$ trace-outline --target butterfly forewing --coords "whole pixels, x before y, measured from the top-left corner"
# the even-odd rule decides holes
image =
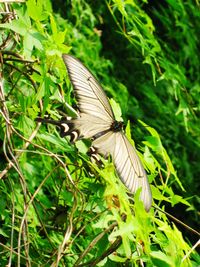
[[[141,187],[141,191],[140,198],[143,202],[146,210],[148,211],[150,209],[152,202],[152,197],[150,188],[148,180],[146,173],[138,156],[136,151],[127,138],[124,134],[120,132],[121,133],[117,133],[117,140],[114,153],[113,158],[114,163],[119,176],[124,184],[125,184],[131,193],[136,193],[136,191]]]
[[[110,154],[112,157],[115,167],[120,178],[125,185],[131,193],[135,193],[140,187],[141,189],[140,199],[143,201],[146,210],[148,211],[150,209],[152,200],[151,192],[146,173],[137,154],[135,149],[132,146],[126,137],[122,132],[111,132],[111,131],[106,134],[102,136],[97,139],[92,143],[98,152],[99,153],[106,157]]]
[[[78,106],[81,113],[85,113],[87,114],[94,115],[108,122],[108,124],[114,120],[114,116],[109,102],[103,90],[97,81],[94,77],[89,71],[80,61],[73,57],[68,55],[63,55],[63,59],[65,63],[68,70],[69,76],[74,88],[78,102]]]

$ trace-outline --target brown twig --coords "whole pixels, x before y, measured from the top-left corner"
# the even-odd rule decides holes
[[[165,211],[164,211],[157,206],[152,206],[157,210],[158,210],[163,213],[165,214],[174,221],[181,225],[185,228],[199,236],[200,236],[200,233],[198,231],[187,225],[172,215]]]
[[[31,83],[35,90],[37,89],[37,87],[35,83],[27,73],[21,70],[17,67],[11,64],[7,63],[5,63],[6,65],[16,70],[20,73],[24,75]]]
[[[76,262],[75,261],[74,267],[78,267],[81,262],[83,259],[90,251],[96,244],[99,240],[103,238],[103,236],[119,224],[116,222],[115,222],[113,223],[106,229],[94,238],[88,246],[82,253]]]
[[[105,258],[107,257],[118,249],[122,242],[122,240],[121,236],[118,236],[116,239],[106,251],[101,255],[94,260],[87,262],[83,264],[78,265],[78,267],[79,267],[90,265],[88,266],[93,267],[95,266],[101,261]]]

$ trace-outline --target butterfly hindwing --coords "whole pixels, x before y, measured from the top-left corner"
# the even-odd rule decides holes
[[[80,135],[80,131],[77,129],[76,124],[76,120],[75,120],[70,117],[66,117],[66,118],[59,121],[54,120],[50,119],[42,118],[39,117],[35,120],[38,122],[40,122],[52,124],[58,126],[60,130],[60,135],[61,137],[70,136],[70,142],[74,142],[81,137]]]

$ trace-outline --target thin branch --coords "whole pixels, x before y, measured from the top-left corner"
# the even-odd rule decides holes
[[[103,236],[111,230],[115,228],[113,227],[115,227],[119,224],[116,222],[113,223],[106,229],[102,232],[94,239],[93,239],[86,249],[84,250],[76,262],[75,261],[74,267],[78,267],[81,262],[83,259],[90,251],[96,244],[99,240],[103,238]]]
[[[18,253],[14,250],[16,249],[12,249],[4,244],[0,242],[0,246],[4,248],[6,251],[11,252],[16,255],[18,255]],[[38,266],[38,263],[33,261],[31,261],[34,266]],[[26,257],[24,255],[20,255],[23,260],[26,261]],[[1,253],[2,255],[2,252]]]
[[[190,254],[199,246],[200,246],[200,238],[196,243],[187,253],[183,258],[181,261],[183,264],[183,260],[184,262],[188,257],[189,259]]]
[[[101,261],[105,258],[107,257],[118,249],[122,242],[122,240],[121,236],[118,236],[116,239],[108,249],[101,255],[94,260],[87,262],[83,264],[78,265],[78,267],[79,267],[90,265],[88,266],[93,267],[95,266]]]
[[[5,63],[6,65],[10,67],[15,69],[16,70],[20,73],[24,75],[31,83],[35,90],[37,89],[37,87],[35,83],[26,72],[24,72],[17,67],[11,64],[7,63]]]
[[[22,231],[25,221],[27,214],[29,210],[30,206],[35,198],[36,196],[39,192],[44,184],[50,176],[55,170],[53,169],[43,180],[40,184],[37,189],[34,193],[28,204],[27,203],[26,208],[23,216],[21,222],[19,230],[18,241],[18,249],[20,248],[21,244],[21,234],[20,234]],[[18,255],[20,255],[19,253]]]
[[[185,227],[183,228],[185,228],[199,236],[200,236],[200,232],[199,232],[191,227],[187,225],[172,215],[165,211],[164,211],[158,207],[156,206],[152,206],[157,210],[158,210],[163,213],[165,214],[170,218],[181,225]]]

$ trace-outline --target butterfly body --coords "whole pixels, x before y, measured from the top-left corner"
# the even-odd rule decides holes
[[[119,177],[131,193],[135,193],[141,187],[140,199],[143,201],[146,212],[150,209],[152,201],[151,192],[146,173],[139,158],[135,149],[128,140],[123,131],[123,122],[116,121],[110,104],[102,88],[94,77],[86,67],[77,59],[70,55],[63,55],[63,59],[68,71],[70,79],[73,85],[78,105],[79,113],[76,118],[57,121],[39,119],[39,121],[52,123],[60,127],[60,135],[63,137],[69,134],[73,142],[80,138],[91,139],[94,151],[105,157],[111,156]]]

